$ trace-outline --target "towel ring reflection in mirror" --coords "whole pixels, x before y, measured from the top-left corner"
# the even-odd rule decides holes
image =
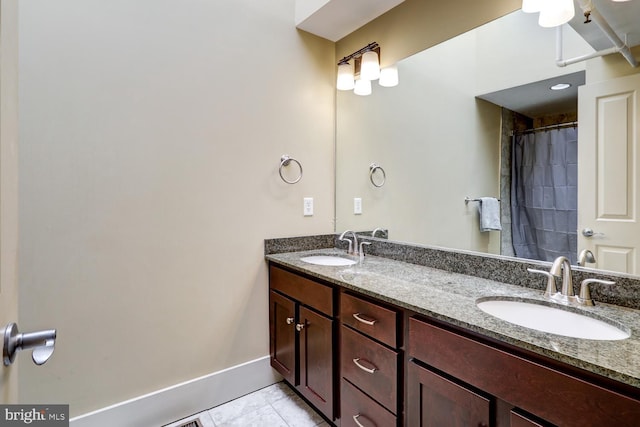
[[[281,156],[281,160],[279,170],[279,174],[281,178],[285,183],[290,184],[294,184],[300,181],[303,175],[303,169],[299,161],[285,154]],[[299,169],[299,174],[296,179],[290,180],[286,179],[283,173],[283,168],[289,166],[291,162],[296,163]]]
[[[369,177],[372,184],[376,187],[381,187],[385,184],[386,180],[386,174],[383,168],[377,164],[375,163],[371,163],[369,167],[370,168]],[[373,175],[377,172],[375,171],[380,171],[381,175],[381,179],[375,179]]]

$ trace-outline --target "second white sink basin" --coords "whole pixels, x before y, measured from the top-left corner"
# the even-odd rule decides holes
[[[353,260],[346,258],[338,256],[318,255],[309,256],[300,258],[301,261],[308,263],[317,265],[330,266],[347,266],[356,264],[357,262]]]
[[[594,340],[620,340],[628,338],[630,334],[623,325],[615,326],[613,321],[602,320],[589,316],[580,314],[563,308],[544,305],[533,300],[529,302],[491,298],[481,298],[475,302],[481,310],[493,316],[514,324],[544,332],[570,337]]]

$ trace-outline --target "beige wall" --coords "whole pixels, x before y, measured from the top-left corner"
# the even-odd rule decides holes
[[[293,0],[261,2],[246,0],[204,2],[193,0],[176,1],[20,0],[20,325],[22,330],[57,327],[59,336],[54,357],[41,368],[23,359],[20,398],[24,402],[70,403],[74,416],[269,354],[268,353],[267,275],[263,254],[263,238],[333,232],[334,44],[295,30]],[[297,185],[285,185],[278,176],[279,159],[284,152],[298,158],[304,167],[304,179]],[[302,217],[302,201],[305,196],[315,197],[315,216]]]
[[[521,0],[482,1],[468,0],[427,1],[422,0],[406,0],[398,6],[340,40],[336,44],[336,61],[374,41],[381,45],[381,66],[389,65],[490,21],[520,8]]]

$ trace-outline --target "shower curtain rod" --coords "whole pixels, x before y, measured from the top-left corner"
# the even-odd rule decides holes
[[[552,125],[535,128],[531,129],[527,129],[523,131],[512,131],[510,136],[519,135],[530,133],[534,133],[540,131],[563,128],[568,127],[576,127],[578,124],[577,120],[573,122],[569,122]]]

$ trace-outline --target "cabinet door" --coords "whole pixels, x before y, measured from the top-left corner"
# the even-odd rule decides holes
[[[271,366],[281,374],[288,383],[296,385],[295,377],[296,369],[295,334],[295,302],[277,293],[270,291],[270,296],[269,300],[270,308],[269,312],[270,318],[270,346]]]
[[[334,380],[333,359],[333,320],[300,305],[298,327],[300,331],[299,339],[300,351],[300,378],[299,391],[318,409],[326,415],[329,419],[333,419],[333,399]]]
[[[435,373],[412,362],[408,362],[408,412],[407,417],[409,426],[432,427],[488,427],[490,419],[490,400]]]

